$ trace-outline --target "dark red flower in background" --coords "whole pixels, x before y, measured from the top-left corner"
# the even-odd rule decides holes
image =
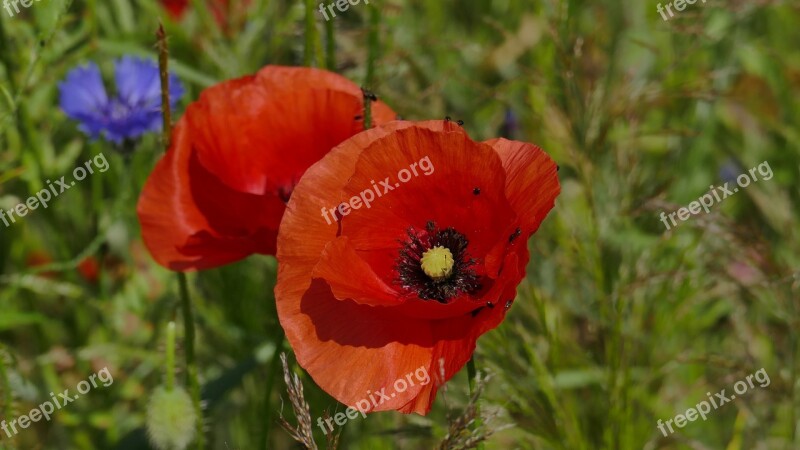
[[[78,264],[77,268],[82,277],[87,281],[91,283],[97,283],[99,276],[100,266],[97,259],[93,255],[83,260]]]
[[[228,23],[230,12],[231,4],[230,0],[206,0],[207,3],[218,25],[223,26]],[[174,20],[180,20],[183,16],[191,4],[191,0],[160,0],[160,2]],[[251,2],[248,0],[238,0],[242,6],[246,6]]]
[[[96,284],[99,278],[100,265],[94,256],[89,256],[79,262],[77,266],[77,270],[81,277],[89,283]],[[50,265],[55,262],[52,258],[49,253],[41,250],[35,250],[27,255],[25,263],[28,268],[37,268]],[[45,271],[38,273],[39,276],[50,279],[58,279],[60,272],[56,271]]]
[[[162,5],[169,13],[172,18],[178,20],[182,17],[189,5],[189,0],[159,0]]]
[[[279,276],[275,292],[280,320],[298,360],[320,386],[339,401],[351,406],[386,387],[386,397],[369,409],[427,413],[439,386],[460,370],[472,356],[478,337],[499,325],[512,303],[529,259],[527,241],[551,209],[560,190],[555,164],[538,146],[500,139],[480,143],[472,141],[462,129],[450,121],[394,122],[360,134],[342,143],[309,169],[297,185],[287,207],[278,237]],[[423,366],[437,382],[412,386],[402,392],[393,392],[396,381]]]
[[[156,261],[167,268],[180,271],[206,269],[236,261],[254,253],[274,254],[279,223],[294,186],[307,169],[335,146],[364,129],[362,92],[357,85],[337,74],[311,68],[268,66],[254,75],[224,82],[203,91],[199,100],[190,105],[175,127],[170,149],[154,168],[143,189],[137,208],[145,244]],[[393,120],[396,114],[382,102],[373,103],[373,115],[377,124]]]
[[[54,262],[49,253],[41,250],[36,250],[31,252],[26,256],[25,265],[30,268],[36,268],[49,265]],[[56,279],[59,273],[52,271],[40,272],[40,276],[51,279]]]

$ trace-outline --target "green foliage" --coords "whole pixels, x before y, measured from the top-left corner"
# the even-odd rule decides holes
[[[562,196],[533,239],[528,275],[504,323],[478,341],[477,368],[494,374],[481,400],[481,412],[497,416],[487,449],[800,449],[799,341],[800,193],[800,10],[790,1],[696,3],[665,23],[652,2],[520,0],[467,1],[379,0],[358,4],[332,20],[336,46],[330,47],[321,15],[306,16],[302,0],[253,0],[233,14],[230,28],[218,28],[210,11],[192,9],[180,23],[168,19],[155,0],[45,0],[12,17],[0,8],[0,208],[8,210],[101,151],[109,158],[110,171],[90,177],[43,208],[0,231],[0,411],[7,420],[27,411],[106,365],[114,376],[114,386],[96,390],[10,440],[0,432],[0,449],[56,448],[83,449],[134,448],[145,422],[147,401],[163,379],[163,331],[179,306],[176,278],[153,262],[142,245],[134,207],[139,190],[163,149],[158,136],[147,136],[128,159],[104,142],[89,142],[58,108],[58,84],[68,70],[91,59],[107,74],[115,57],[131,54],[155,58],[155,29],[162,20],[170,40],[170,66],[187,86],[187,100],[218,81],[253,73],[265,64],[337,63],[336,70],[373,90],[406,119],[459,118],[475,140],[503,135],[541,145],[561,166]],[[276,355],[286,350],[272,295],[278,263],[271,257],[256,257],[189,277],[197,322],[197,361],[206,401],[207,449],[296,449],[276,421],[286,400]],[[450,421],[469,401],[466,370],[442,391],[429,417],[382,413],[349,422],[341,435],[341,449],[433,448],[444,438]],[[722,168],[732,163],[740,174],[768,160],[775,178],[760,181],[667,232],[658,216],[688,204],[722,181]],[[756,389],[664,438],[655,423],[671,418],[763,367],[772,379],[768,387]],[[306,377],[302,379],[313,418],[345,410]],[[96,280],[77,270],[87,256],[100,264]],[[314,17],[317,41],[306,51],[306,17]],[[379,17],[379,33],[368,32]],[[189,99],[173,115],[178,118]]]

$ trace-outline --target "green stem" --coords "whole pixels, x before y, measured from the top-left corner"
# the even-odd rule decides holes
[[[335,71],[336,67],[335,54],[335,33],[334,22],[331,20],[326,20],[325,24],[326,38],[326,68],[331,71]]]
[[[367,130],[372,128],[372,111],[371,106],[372,102],[375,97],[373,93],[365,89],[362,89],[363,95],[363,99],[364,109],[363,113],[364,117],[364,129]]]
[[[18,94],[16,81],[14,77],[14,72],[15,64],[13,60],[14,51],[10,47],[11,40],[6,38],[2,14],[0,14],[0,60],[6,73],[6,76],[11,93],[15,99],[15,103],[14,107],[16,108],[16,99]]]
[[[470,399],[475,395],[477,378],[477,373],[475,365],[475,356],[474,353],[467,364],[467,368],[469,380],[468,383],[469,385]],[[474,432],[482,425],[482,421],[480,418],[480,407],[477,399],[475,399],[476,420],[470,425],[470,429]],[[483,450],[484,448],[483,441],[475,447],[479,450]]]
[[[90,32],[91,40],[94,46],[98,40],[97,15],[97,0],[87,0],[87,10],[91,13],[88,16],[88,20]]]
[[[369,4],[369,20],[368,43],[368,48],[367,71],[365,79],[365,86],[369,89],[374,89],[375,77],[375,72],[376,62],[379,57],[379,53],[380,49],[379,44],[379,32],[381,16],[380,15],[380,10],[375,6]]]
[[[222,36],[220,28],[218,27],[212,14],[203,0],[190,0],[193,9],[199,16],[201,26],[209,32],[212,39],[218,39]]]
[[[304,58],[304,65],[309,67],[313,66],[314,61],[315,43],[317,40],[317,31],[314,14],[315,10],[314,7],[314,0],[305,0],[305,35]],[[322,62],[321,61],[317,61],[318,65]]]
[[[175,371],[175,343],[176,327],[175,322],[170,321],[167,327],[166,350],[166,385],[167,391],[172,391],[174,387]]]
[[[0,387],[2,391],[3,398],[2,399],[3,408],[2,413],[2,417],[8,419],[12,417],[12,405],[13,399],[10,387],[6,365],[6,356],[9,354],[5,348],[0,344]],[[9,450],[14,448],[13,440],[9,440]]]
[[[469,389],[470,395],[474,395],[476,386],[476,381],[477,373],[474,360],[474,353],[471,358],[467,364]]]
[[[375,64],[379,54],[379,36],[378,36],[380,21],[380,12],[377,7],[370,5],[369,10],[368,50],[367,61],[367,67],[364,85],[362,89],[364,105],[364,130],[372,128],[372,115],[371,102],[377,100],[377,98],[372,91],[375,81]]]
[[[190,393],[197,415],[196,432],[197,430],[197,450],[203,450],[205,445],[203,429],[203,415],[200,398],[200,388],[195,358],[195,326],[191,303],[188,290],[188,286],[186,274],[182,272],[177,272],[180,288],[181,306],[185,331],[185,351],[186,373],[186,382],[190,389]]]
[[[266,383],[265,405],[263,418],[264,430],[264,444],[263,448],[267,449],[271,448],[269,440],[270,431],[272,428],[272,415],[273,409],[271,406],[271,396],[275,383],[276,375],[281,371],[280,366],[280,355],[283,351],[285,340],[285,335],[281,326],[276,326],[274,338],[275,349],[269,365]]]
[[[798,323],[797,316],[797,298],[793,291],[798,289],[800,285],[800,279],[790,284],[788,288],[789,314],[789,336],[791,352],[789,360],[790,364],[790,380],[792,380],[791,393],[792,406],[790,412],[790,439],[789,448],[796,448],[798,441],[798,427],[800,427],[800,423],[798,423],[798,411],[800,408],[798,401],[798,385],[797,378],[799,370],[798,366],[800,363],[800,341],[797,334],[797,327]]]
[[[10,90],[9,94],[13,96],[13,104],[8,114],[3,116],[3,122],[7,118],[16,120],[24,149],[26,149],[30,152],[28,157],[32,159],[31,163],[35,163],[35,170],[38,174],[42,168],[40,148],[36,139],[37,131],[31,122],[26,103],[20,101],[22,94],[22,90],[26,87],[25,79],[20,85],[15,78],[15,71],[18,67],[17,62],[14,56],[16,54],[15,49],[11,48],[11,40],[6,34],[3,21],[4,14],[0,14],[0,62],[3,66]],[[4,125],[0,122],[0,126]]]
[[[196,433],[197,450],[203,450],[205,445],[205,439],[203,431],[203,413],[201,405],[200,388],[195,358],[195,327],[186,274],[182,272],[177,272],[178,277],[182,312],[185,331],[185,351],[186,373],[186,383],[189,388],[197,418]],[[163,26],[159,26],[158,32],[159,66],[161,76],[162,114],[164,127],[163,132],[163,138],[165,147],[169,146],[172,128],[169,95],[167,61],[168,50]]]

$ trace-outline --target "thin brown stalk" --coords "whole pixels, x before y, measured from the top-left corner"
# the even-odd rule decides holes
[[[162,116],[163,120],[163,137],[165,150],[169,147],[171,140],[172,125],[169,94],[168,55],[168,47],[165,30],[162,23],[160,23],[156,33],[157,39],[157,46],[159,57],[159,69],[161,89]]]
[[[438,450],[460,450],[475,449],[489,438],[493,434],[498,431],[508,427],[493,428],[489,426],[494,418],[494,414],[484,414],[482,417],[478,405],[478,400],[482,394],[490,377],[488,376],[481,378],[480,374],[477,374],[476,379],[475,388],[465,409],[461,416],[450,422],[448,433],[440,444],[435,448]]]
[[[293,374],[288,370],[285,352],[280,355],[283,368],[284,380],[287,386],[287,391],[298,425],[295,427],[285,420],[282,413],[279,419],[281,425],[290,435],[293,439],[303,445],[308,450],[319,450],[314,440],[313,435],[312,421],[309,406],[304,397],[303,386],[297,374]]]

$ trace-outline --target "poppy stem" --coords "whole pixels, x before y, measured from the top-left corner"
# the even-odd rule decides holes
[[[174,387],[175,361],[175,341],[176,327],[175,322],[170,321],[167,326],[166,347],[166,387],[167,391],[172,391]]]
[[[325,23],[326,39],[326,68],[331,71],[335,71],[336,67],[335,54],[335,33],[334,22],[331,20],[327,20]]]
[[[266,387],[264,415],[263,419],[264,429],[264,449],[270,449],[270,431],[272,427],[272,416],[273,408],[271,404],[271,398],[276,378],[280,371],[280,354],[284,351],[285,343],[285,334],[282,327],[278,325],[275,330],[274,341],[275,348],[270,363],[267,374],[267,378],[265,383]]]
[[[374,98],[374,94],[367,90],[362,87],[364,110],[363,109],[364,130],[372,129],[372,116],[371,105]]]
[[[184,321],[185,335],[186,382],[189,388],[197,418],[196,427],[197,450],[203,450],[205,442],[203,431],[203,416],[200,398],[200,389],[197,369],[195,361],[195,324],[188,289],[186,274],[182,272],[178,272],[182,312]]]
[[[305,0],[305,36],[304,59],[304,66],[313,67],[316,59],[316,66],[319,67],[324,64],[322,53],[322,47],[315,21],[315,13],[314,0]]]
[[[471,399],[475,396],[476,391],[477,373],[475,365],[475,355],[473,354],[467,364],[469,390]],[[480,418],[480,407],[477,398],[474,398],[475,406],[475,412],[476,418],[470,425],[470,429],[474,434],[482,424],[482,420]],[[477,444],[476,449],[483,450],[484,448],[483,441]]]
[[[381,20],[380,11],[375,5],[369,5],[369,16],[368,39],[368,43],[367,70],[365,78],[365,86],[367,89],[374,90],[375,76],[375,68],[376,62],[379,57],[380,48],[379,35],[380,22]]]
[[[364,85],[362,89],[364,105],[364,130],[372,129],[372,117],[371,102],[377,99],[372,91],[375,80],[375,63],[378,57],[379,49],[379,36],[378,36],[380,21],[380,11],[373,5],[369,5],[369,20],[368,45],[367,66]]]
[[[159,26],[156,33],[157,39],[157,45],[159,56],[159,69],[161,89],[161,94],[163,126],[163,143],[166,151],[170,147],[172,126],[170,105],[169,90],[168,57],[168,46],[164,29],[163,24],[159,22]]]
[[[200,398],[200,389],[197,368],[195,362],[195,327],[189,294],[186,274],[182,272],[177,272],[178,277],[185,336],[186,383],[189,388],[197,418],[196,425],[196,441],[198,450],[203,450],[205,445],[203,430],[203,413]],[[168,60],[168,49],[163,24],[159,24],[159,28],[156,34],[158,39],[157,45],[159,52],[159,64],[161,88],[163,128],[163,136],[165,148],[169,148],[172,128],[169,93]]]

